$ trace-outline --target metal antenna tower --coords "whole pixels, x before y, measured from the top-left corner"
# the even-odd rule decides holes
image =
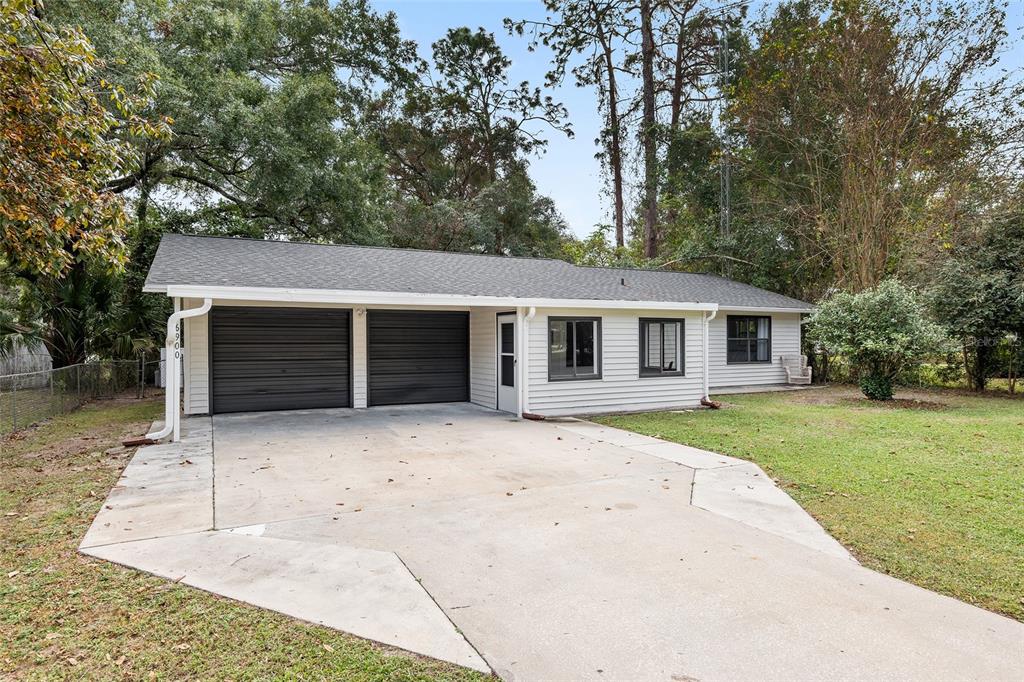
[[[727,96],[729,80],[730,58],[728,39],[728,28],[724,23],[720,29],[719,52],[719,66],[721,101],[721,107],[719,117],[719,124],[721,131],[722,148],[719,161],[720,179],[720,236],[726,237],[730,234],[731,214],[731,153],[729,136],[725,121],[725,116],[728,104]]]

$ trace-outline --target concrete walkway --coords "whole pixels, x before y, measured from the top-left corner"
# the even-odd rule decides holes
[[[862,568],[754,464],[585,422],[525,422],[461,403],[453,405],[220,416],[210,419],[188,419],[184,443],[140,449],[82,543],[83,552],[406,649],[515,679],[923,679],[1024,679],[1024,625]]]

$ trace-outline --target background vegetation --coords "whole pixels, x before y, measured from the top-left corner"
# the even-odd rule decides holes
[[[505,30],[551,56],[551,70],[534,84],[509,82],[509,61],[491,32],[457,25],[430,47],[403,39],[395,15],[376,12],[366,0],[146,0],[126,4],[95,0],[0,0],[0,233],[0,351],[41,339],[59,366],[97,356],[126,357],[154,350],[168,302],[139,292],[160,235],[170,231],[555,257],[587,264],[620,264],[709,271],[815,302],[837,292],[858,293],[894,276],[913,288],[956,343],[943,375],[982,390],[992,376],[1012,381],[1024,358],[1024,191],[1020,156],[1024,146],[1024,88],[1018,72],[1004,68],[1000,58],[1012,41],[999,0],[795,0],[773,4],[759,17],[747,17],[744,4],[670,0],[546,0],[546,21],[506,20]],[[565,80],[593,89],[605,125],[595,144],[608,179],[611,219],[584,239],[570,234],[556,206],[531,182],[530,163],[553,135],[572,135],[571,114],[547,93]],[[827,377],[838,361],[808,345],[819,377]]]

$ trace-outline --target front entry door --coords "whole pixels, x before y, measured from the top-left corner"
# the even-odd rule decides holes
[[[515,330],[516,318],[515,314],[502,314],[497,316],[497,406],[499,410],[518,414],[516,378],[516,337]]]

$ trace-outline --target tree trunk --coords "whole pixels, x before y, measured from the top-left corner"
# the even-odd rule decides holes
[[[644,157],[644,183],[643,200],[644,238],[644,254],[646,258],[656,258],[658,249],[657,222],[658,203],[657,188],[658,174],[657,165],[655,97],[654,68],[655,50],[653,34],[653,10],[651,0],[641,0],[640,6],[642,39],[641,46],[643,115],[641,135]]]
[[[670,125],[673,135],[677,132],[681,118],[683,94],[683,57],[687,24],[685,20],[680,19],[675,49],[673,82],[671,89],[671,121]]]
[[[974,352],[974,370],[972,373],[972,387],[974,391],[982,392],[986,389],[988,374],[990,368],[993,351],[992,347],[976,340]]]
[[[615,242],[617,247],[624,247],[624,211],[620,132],[618,106],[618,97],[614,63],[611,44],[604,31],[603,19],[597,11],[596,5],[592,2],[591,6],[595,19],[597,36],[602,49],[608,89],[608,128],[609,132],[608,155],[612,175],[614,206]]]
[[[140,193],[136,209],[136,217],[140,229],[144,229],[148,218],[148,210],[150,197],[149,184],[145,177],[140,181]]]

